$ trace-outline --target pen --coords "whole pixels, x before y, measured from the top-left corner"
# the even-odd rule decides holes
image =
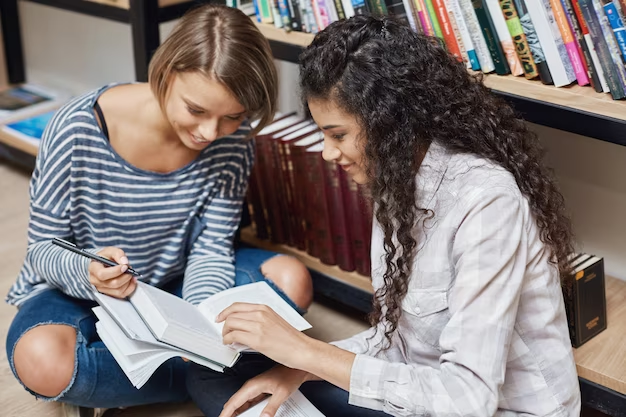
[[[52,243],[65,249],[75,253],[86,257],[99,262],[107,266],[111,267],[116,266],[120,265],[108,259],[91,253],[83,249],[78,248],[75,244],[58,238],[53,238]],[[136,271],[132,268],[128,267],[126,272],[132,275],[137,277],[141,277],[141,274]]]

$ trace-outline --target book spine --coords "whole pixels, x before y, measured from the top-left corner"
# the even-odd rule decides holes
[[[454,2],[457,2],[462,13],[465,22],[469,31],[479,64],[480,70],[484,73],[494,72],[495,68],[492,57],[486,42],[477,17],[471,2],[471,0],[450,0]]]
[[[551,26],[549,16],[545,8],[542,0],[524,0],[527,9],[530,15],[543,50],[549,67],[551,76],[555,86],[560,87],[568,85],[575,80],[573,71],[568,72],[562,59],[561,50],[558,45],[557,38],[553,36],[553,32]],[[559,39],[561,34],[558,34]],[[569,58],[567,62],[569,65]]]
[[[606,76],[591,35],[586,21],[582,13],[578,0],[571,0],[573,8],[582,31],[584,39],[588,49],[602,89],[602,92],[609,93],[610,91]]]
[[[606,16],[599,1],[600,0],[587,0],[591,3],[590,7],[596,18],[595,24],[597,24],[600,30],[600,34],[604,39],[607,46],[609,58],[613,65],[614,75],[616,83],[615,89],[616,95],[613,94],[614,90],[612,87],[611,92],[614,98],[619,97],[621,100],[626,94],[626,73],[615,38],[612,36],[612,32]]]
[[[453,31],[449,16],[443,0],[433,0],[433,4],[442,32],[444,41],[450,53],[456,57],[461,62],[463,59],[460,49]]]
[[[303,152],[300,148],[290,147],[290,158],[293,166],[294,182],[294,188],[299,191],[295,195],[295,202],[297,209],[297,222],[295,234],[298,236],[296,240],[300,245],[299,249],[303,250],[311,254],[311,244],[312,238],[309,234],[312,229],[310,223],[310,212],[308,209],[308,199],[311,198],[310,191]]]
[[[413,0],[403,0],[403,5],[406,11],[407,19],[411,28],[418,33],[424,33],[420,23],[418,14],[416,9]]]
[[[613,1],[610,1],[603,6],[609,23],[614,33],[619,47],[622,54],[622,58],[626,60],[626,30],[624,26],[623,22]]]
[[[353,255],[350,249],[350,238],[347,225],[346,217],[347,213],[345,207],[340,182],[339,171],[342,169],[334,162],[323,161],[326,173],[326,189],[328,193],[329,213],[331,232],[337,265],[343,270],[348,271],[354,271],[355,268]]]
[[[561,0],[562,5],[575,38],[581,59],[587,73],[591,86],[598,92],[602,92],[603,90],[592,58],[575,13],[573,7],[571,0]]]
[[[423,30],[425,35],[430,36],[436,36],[433,25],[429,16],[426,4],[425,5],[425,0],[414,0],[414,2],[420,21]]]
[[[277,0],[278,7],[280,18],[282,22],[282,26],[286,32],[290,32],[292,29],[292,16],[289,9],[289,0]]]
[[[342,7],[346,18],[354,17],[355,13],[351,0],[341,0],[342,4]]]
[[[547,62],[537,34],[529,13],[523,0],[513,0],[520,22],[530,49],[542,83],[547,84],[553,84],[553,82]]]
[[[373,205],[371,195],[369,189],[364,185],[357,185],[359,202],[363,214],[363,225],[365,244],[365,250],[367,254],[367,262],[365,266],[365,269],[361,275],[371,276],[371,242],[372,232],[373,210]]]
[[[487,45],[497,74],[500,75],[505,75],[510,73],[510,71],[506,58],[498,40],[495,27],[483,0],[471,0],[473,7],[482,31]]]
[[[267,228],[267,220],[266,220],[261,197],[261,191],[258,182],[258,165],[255,165],[251,173],[249,181],[249,186],[247,192],[248,209],[256,236],[260,239],[269,239],[269,234]]]
[[[531,53],[530,48],[523,30],[521,24],[519,17],[512,0],[500,0],[499,3],[511,36],[516,48],[516,52],[522,65],[525,77],[528,79],[532,79],[538,77],[539,73]]]
[[[365,228],[367,227],[365,218],[366,214],[361,206],[357,184],[349,178],[345,172],[340,171],[340,179],[342,186],[342,192],[344,197],[346,212],[350,214],[347,219],[349,235],[351,240],[351,249],[353,256],[356,271],[360,274],[366,276],[370,275],[370,255],[367,249],[368,245],[366,241],[366,232]]]
[[[299,5],[297,0],[286,0],[289,8],[289,12],[291,17],[291,27],[293,31],[302,31],[303,25]]]
[[[549,0],[549,3],[554,15],[557,26],[561,35],[569,58],[578,83],[580,85],[589,85],[589,80],[581,60],[574,38],[560,0]]]
[[[489,13],[496,31],[496,35],[499,40],[508,63],[511,74],[516,76],[523,75],[524,73],[521,63],[515,49],[512,38],[510,34],[500,7],[498,0],[484,0],[488,13]]]
[[[565,44],[558,25],[557,20],[550,4],[550,0],[542,0],[541,3],[543,5],[544,11],[548,17],[549,28],[556,43],[559,55],[560,58],[568,75],[568,79],[572,82],[576,80],[576,75]]]
[[[326,189],[324,162],[319,152],[307,152],[305,155],[307,173],[310,195],[312,198],[308,199],[311,224],[311,228],[313,233],[311,242],[312,246],[312,256],[317,256],[321,262],[330,265],[336,265],[335,251],[332,238],[329,214],[328,193]]]
[[[434,0],[424,0],[424,1],[429,19],[432,25],[435,36],[443,40],[444,38],[442,30],[440,26],[440,22],[438,21],[437,14],[435,7],[433,3]]]
[[[455,20],[458,30],[458,32],[461,38],[459,43],[464,45],[467,56],[469,67],[473,70],[477,71],[481,68],[475,48],[461,8],[457,0],[443,0],[446,6]]]
[[[368,9],[365,0],[351,0],[355,15],[362,15],[368,13]]]

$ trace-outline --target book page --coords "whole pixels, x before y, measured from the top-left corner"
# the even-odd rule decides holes
[[[324,415],[311,404],[309,400],[299,391],[295,391],[279,408],[274,417],[324,417]],[[260,417],[262,412],[269,400],[267,399],[238,415],[240,417]]]
[[[174,295],[160,289],[138,281],[138,287],[134,294],[130,297],[130,301],[150,327],[157,337],[161,337],[167,327],[172,325],[189,330],[195,333],[205,335],[216,340],[221,340],[221,333],[217,333],[215,329],[197,307]]]
[[[224,323],[215,323],[215,319],[219,313],[234,303],[237,302],[257,304],[265,304],[271,308],[297,330],[302,331],[312,327],[307,321],[284,300],[264,281],[254,283],[235,287],[216,294],[204,301],[198,306],[198,310],[216,327],[221,335]]]
[[[153,335],[133,306],[127,299],[120,299],[113,297],[94,291],[94,294],[98,303],[116,323],[128,338],[153,343],[157,342]]]

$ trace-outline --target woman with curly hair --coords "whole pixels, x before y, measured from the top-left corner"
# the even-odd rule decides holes
[[[271,397],[264,411],[268,417],[298,388],[327,416],[408,415],[439,416],[579,416],[580,396],[561,289],[569,280],[567,257],[573,252],[571,225],[565,213],[564,201],[549,170],[543,166],[538,139],[506,103],[489,92],[479,76],[473,76],[434,39],[416,33],[391,18],[358,16],[334,23],[318,34],[300,58],[302,98],[324,134],[323,158],[341,165],[356,183],[369,184],[376,208],[372,242],[372,282],[375,290],[372,328],[347,340],[327,345],[289,328],[273,311],[255,305],[235,304],[221,313],[218,319],[225,321],[224,342],[246,344],[280,364],[245,382],[260,366],[244,369],[244,363],[226,378],[194,367],[188,377],[189,392],[207,415],[231,416],[269,393]]]

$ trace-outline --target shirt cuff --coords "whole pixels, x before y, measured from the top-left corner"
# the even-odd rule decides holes
[[[390,364],[383,360],[360,354],[357,354],[353,363],[350,382],[349,400],[349,404],[375,410],[382,410],[384,402],[384,377],[386,368]]]

